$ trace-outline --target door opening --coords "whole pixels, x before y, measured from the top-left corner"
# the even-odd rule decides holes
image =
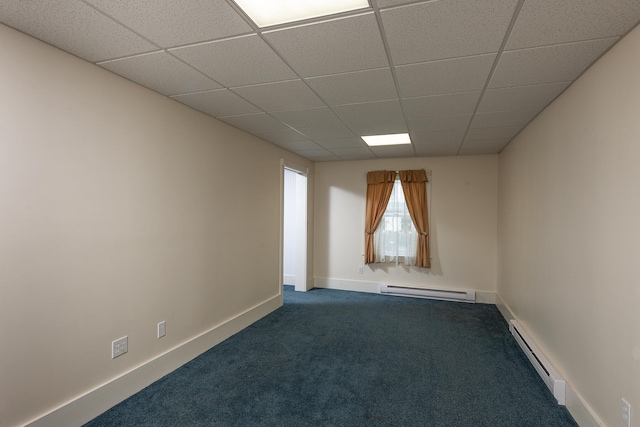
[[[307,168],[297,167],[285,162],[283,166],[284,177],[283,182],[283,215],[282,238],[283,245],[282,264],[282,277],[283,285],[292,285],[296,291],[305,291],[309,290],[307,276]]]

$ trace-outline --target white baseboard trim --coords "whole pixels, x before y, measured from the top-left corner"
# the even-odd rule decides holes
[[[380,282],[359,281],[339,279],[321,278],[314,278],[314,288],[321,288],[332,289],[381,294],[380,293]],[[495,303],[495,293],[489,292],[476,291],[476,303],[493,304]],[[407,285],[411,287],[415,285]]]
[[[115,378],[31,421],[24,425],[31,427],[65,427],[82,425],[176,369],[280,307],[283,301],[282,295],[278,295],[249,309],[197,336],[185,342]]]
[[[580,395],[575,390],[565,377],[565,385],[566,401],[565,406],[580,427],[605,427],[605,424],[600,421],[593,411]],[[499,294],[496,293],[496,305],[499,310],[508,324],[513,319],[517,319],[512,311]],[[550,364],[554,365],[553,360]]]

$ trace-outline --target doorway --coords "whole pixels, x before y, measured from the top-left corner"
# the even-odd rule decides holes
[[[307,168],[283,161],[283,215],[282,238],[283,245],[282,266],[282,279],[283,285],[292,285],[296,291],[309,291],[307,275]]]

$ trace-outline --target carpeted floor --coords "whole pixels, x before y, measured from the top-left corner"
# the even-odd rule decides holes
[[[508,326],[494,305],[457,303],[321,289],[299,294],[285,286],[285,305],[279,309],[91,421],[85,426],[207,426],[576,426],[566,409],[557,403],[508,332]]]

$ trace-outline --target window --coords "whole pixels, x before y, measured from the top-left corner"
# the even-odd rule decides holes
[[[430,268],[428,194],[428,176],[425,170],[404,170],[402,171],[373,171],[367,173],[367,184],[365,226],[365,264],[384,262],[403,262],[407,265]]]
[[[374,241],[376,256],[376,262],[403,262],[408,265],[415,265],[415,255],[418,235],[408,210],[401,183],[398,177],[396,176],[389,202],[382,219],[374,234]]]

